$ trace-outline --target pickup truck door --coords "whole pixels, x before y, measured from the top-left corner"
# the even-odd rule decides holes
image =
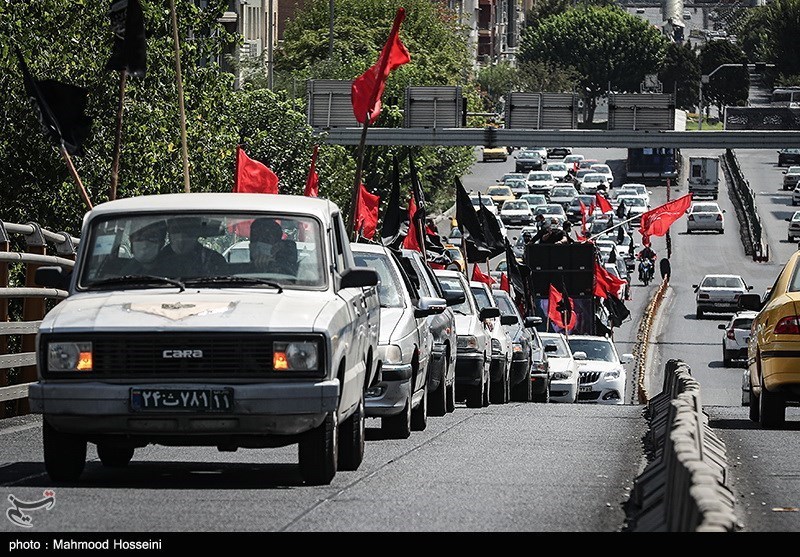
[[[333,224],[331,237],[336,294],[343,300],[347,315],[347,323],[342,326],[341,338],[345,345],[344,351],[346,367],[344,376],[341,380],[342,397],[339,410],[346,411],[352,404],[357,404],[365,387],[366,375],[366,348],[369,336],[368,318],[365,288],[339,288],[339,279],[345,271],[355,266],[347,235],[340,214],[333,216]],[[338,369],[339,362],[332,362]]]

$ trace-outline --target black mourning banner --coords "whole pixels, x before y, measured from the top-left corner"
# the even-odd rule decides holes
[[[128,74],[137,77],[144,77],[146,70],[146,40],[143,13],[139,0],[118,0],[112,2],[108,13],[111,23],[111,28],[114,35],[114,41],[111,55],[105,69],[119,71],[127,70]]]

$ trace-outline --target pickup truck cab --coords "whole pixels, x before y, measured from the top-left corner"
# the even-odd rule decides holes
[[[68,296],[44,316],[37,337],[38,382],[29,389],[32,412],[43,414],[43,445],[46,470],[53,481],[76,481],[84,471],[87,443],[95,443],[102,464],[112,467],[126,466],[136,450],[149,444],[216,447],[221,451],[299,444],[299,471],[307,484],[330,484],[338,469],[356,470],[363,459],[365,434],[365,391],[378,375],[377,341],[381,323],[375,270],[356,267],[339,207],[327,200],[300,196],[234,193],[185,193],[135,197],[100,204],[85,215],[74,270],[69,278],[58,266],[37,269],[37,281],[43,286],[68,287]],[[247,257],[228,262],[221,253],[246,239]],[[277,232],[270,240],[255,233],[267,229]]]

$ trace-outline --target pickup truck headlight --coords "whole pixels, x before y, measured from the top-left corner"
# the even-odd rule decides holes
[[[478,350],[478,343],[477,338],[473,335],[457,335],[457,349],[462,350]]]
[[[48,371],[92,371],[93,367],[92,342],[52,342],[48,344],[47,367]]]
[[[296,341],[292,342],[273,342],[273,369],[277,371],[310,371],[317,370],[319,361],[318,345],[314,342],[304,341]]]
[[[400,365],[404,364],[403,359],[402,349],[397,345],[389,344],[381,347],[383,352],[383,356],[382,360],[383,364],[392,365]]]
[[[495,338],[491,339],[491,347],[492,353],[497,354],[502,352],[502,346],[499,340]]]

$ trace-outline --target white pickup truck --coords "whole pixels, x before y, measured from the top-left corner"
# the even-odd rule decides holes
[[[74,270],[70,275],[57,266],[37,269],[38,283],[68,290],[69,295],[44,317],[36,340],[39,381],[28,390],[32,411],[43,414],[43,446],[46,471],[54,481],[77,481],[85,468],[87,442],[95,443],[102,465],[124,467],[133,458],[135,449],[150,444],[217,447],[219,451],[299,445],[299,471],[307,484],[329,484],[339,469],[356,470],[362,461],[365,442],[364,391],[380,377],[377,347],[380,319],[376,271],[355,266],[341,210],[329,200],[285,195],[229,193],[190,193],[135,197],[100,204],[85,216]],[[255,235],[263,230],[277,231],[273,237]]]

